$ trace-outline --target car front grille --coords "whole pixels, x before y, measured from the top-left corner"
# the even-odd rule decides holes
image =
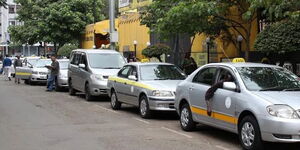
[[[39,72],[40,75],[47,75],[49,73],[43,72]]]

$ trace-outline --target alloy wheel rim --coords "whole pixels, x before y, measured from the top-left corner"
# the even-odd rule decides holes
[[[143,116],[146,114],[147,109],[147,105],[145,100],[143,99],[141,102],[140,107],[140,111]]]
[[[255,131],[253,126],[250,122],[246,122],[242,127],[241,133],[243,144],[248,147],[252,146],[253,142],[254,144],[255,135]]]
[[[180,119],[181,117],[181,122],[182,126],[186,127],[189,121],[188,116],[189,116],[189,112],[188,111],[186,108],[183,108],[181,112],[181,116]]]
[[[113,92],[111,99],[111,103],[113,107],[115,106],[116,102],[116,97],[114,93]]]

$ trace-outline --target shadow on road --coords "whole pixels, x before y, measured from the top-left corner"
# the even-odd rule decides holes
[[[222,130],[201,124],[202,125],[198,125],[195,132],[197,132],[208,137],[222,141],[224,141],[227,143],[234,145],[239,145],[239,142],[238,135],[233,133]],[[284,150],[282,149],[291,150],[299,150],[300,148],[300,143],[277,143],[265,142],[264,145],[265,150]],[[240,149],[242,149],[241,147]]]

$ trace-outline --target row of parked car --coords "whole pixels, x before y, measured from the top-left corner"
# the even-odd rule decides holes
[[[263,141],[276,142],[300,142],[300,80],[297,76],[283,68],[271,65],[251,63],[218,63],[205,65],[199,68],[187,77],[177,66],[167,63],[157,63],[153,62],[145,63],[136,62],[128,64],[121,54],[115,51],[107,50],[75,50],[71,53],[70,62],[63,68],[68,68],[67,75],[63,75],[68,86],[70,95],[74,95],[78,92],[84,92],[86,100],[90,100],[96,96],[109,96],[112,109],[117,110],[121,109],[122,104],[129,104],[138,107],[141,117],[146,118],[151,118],[153,111],[175,111],[179,114],[181,128],[186,131],[190,131],[194,129],[197,123],[208,125],[238,134],[241,145],[244,149],[263,149]],[[208,89],[213,85],[221,82],[222,86],[215,92],[211,100],[212,106],[212,114],[207,116],[205,96]],[[46,78],[44,77],[33,76],[35,70],[32,69],[31,76],[28,80],[31,82]],[[33,66],[28,68],[37,68],[39,60],[35,64],[29,59],[26,61]],[[232,80],[224,82],[224,78],[229,74],[232,78]],[[42,70],[36,69],[37,74],[41,74]],[[27,73],[25,68],[23,73]]]

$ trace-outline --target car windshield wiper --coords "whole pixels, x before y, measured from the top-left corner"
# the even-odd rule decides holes
[[[300,88],[286,88],[288,89],[284,89],[283,91],[300,91]]]
[[[284,88],[276,86],[277,87],[273,87],[261,89],[258,91],[280,91],[284,90]]]

